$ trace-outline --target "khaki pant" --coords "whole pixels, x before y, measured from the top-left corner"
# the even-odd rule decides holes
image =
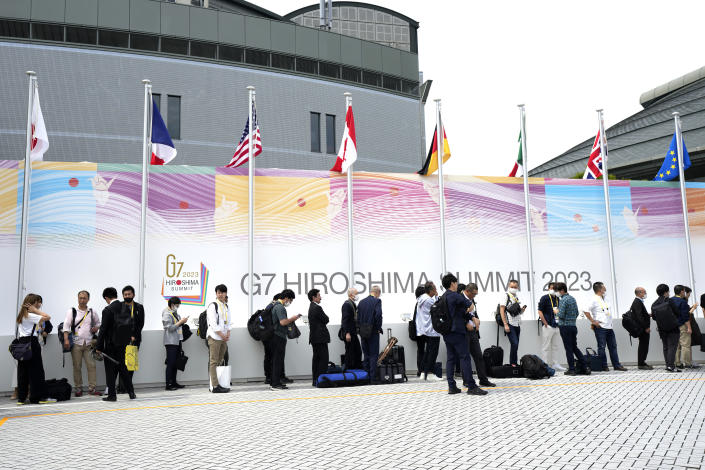
[[[73,365],[74,387],[77,389],[81,389],[82,385],[82,359],[86,363],[88,374],[88,379],[89,389],[92,390],[96,388],[96,367],[95,362],[90,352],[90,344],[82,345],[74,344],[71,353]]]
[[[228,344],[222,340],[216,340],[210,337],[208,338],[209,354],[209,372],[211,387],[212,389],[219,385],[216,368],[222,364]]]
[[[691,333],[688,333],[686,325],[685,324],[679,327],[680,331],[679,343],[676,352],[676,364],[683,364],[687,366],[692,365],[691,337]],[[682,362],[681,359],[681,351],[682,353]]]
[[[558,328],[541,326],[542,351],[543,359],[546,364],[550,367],[560,362],[560,346],[562,342],[561,336]]]

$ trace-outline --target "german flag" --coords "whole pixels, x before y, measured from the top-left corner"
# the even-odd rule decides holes
[[[428,155],[423,167],[417,173],[421,175],[430,175],[437,171],[438,167],[437,144],[437,128],[435,128],[433,136],[433,140],[429,150]],[[452,156],[450,151],[446,133],[444,127],[443,142],[443,164]]]

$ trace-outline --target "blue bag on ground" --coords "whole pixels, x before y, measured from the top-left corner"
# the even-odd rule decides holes
[[[369,384],[369,376],[367,372],[363,370],[351,369],[343,372],[322,374],[318,377],[317,386],[319,388],[342,387],[347,386],[364,385]]]

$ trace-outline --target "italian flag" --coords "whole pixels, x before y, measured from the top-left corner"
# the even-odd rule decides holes
[[[522,144],[522,137],[520,132],[518,140],[519,144],[519,150],[517,159],[512,170],[508,176],[513,177],[517,176],[517,173],[521,170],[523,176],[523,167]]]

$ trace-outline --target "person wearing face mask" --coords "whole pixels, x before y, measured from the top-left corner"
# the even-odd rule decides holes
[[[559,364],[559,344],[561,341],[556,317],[559,307],[559,300],[555,292],[555,283],[548,283],[548,293],[542,296],[538,304],[539,321],[541,322],[542,354],[544,362],[551,365],[552,368],[558,371],[563,371],[566,369]]]
[[[585,360],[583,355],[577,345],[577,331],[576,320],[579,314],[578,306],[574,298],[568,294],[566,284],[558,282],[554,286],[555,292],[559,298],[559,305],[557,314],[559,331],[564,347],[569,367],[565,374],[570,376],[579,375],[590,375],[591,371]],[[575,361],[576,357],[578,361],[577,368]]]
[[[635,290],[635,298],[630,309],[634,314],[637,321],[641,324],[643,331],[639,337],[638,354],[638,368],[644,370],[651,370],[654,368],[646,363],[646,358],[648,354],[650,335],[650,329],[651,317],[645,305],[645,302],[647,295],[645,288],[641,287],[637,287]]]
[[[282,381],[285,352],[288,336],[288,326],[303,316],[301,314],[297,314],[289,318],[286,310],[295,298],[294,292],[290,289],[286,289],[281,292],[280,298],[272,309],[272,319],[274,326],[273,346],[272,371],[270,390],[284,390],[288,388]]]
[[[227,287],[223,284],[215,286],[216,301],[211,303],[207,309],[207,324],[208,322],[207,338],[209,353],[209,366],[210,388],[213,393],[226,393],[230,391],[230,387],[224,387],[219,384],[217,372],[217,367],[223,363],[227,347],[231,332],[231,313],[226,302],[227,296]]]
[[[345,369],[362,369],[362,352],[357,330],[357,317],[358,315],[356,302],[359,300],[358,291],[354,288],[350,288],[347,293],[349,298],[342,304],[341,330],[344,341],[345,349]]]
[[[609,371],[605,349],[608,348],[610,357],[614,370],[621,371],[626,371],[627,369],[621,365],[619,360],[615,333],[613,329],[613,316],[605,299],[606,289],[605,285],[601,282],[595,282],[593,285],[593,290],[595,294],[584,313],[586,317],[592,324],[597,342],[599,355],[602,363],[602,371]]]
[[[40,310],[43,302],[42,297],[36,294],[28,294],[24,299],[20,310],[16,318],[16,335],[21,343],[30,343],[32,355],[31,359],[18,361],[17,377],[18,389],[17,404],[22,405],[28,403],[48,403],[56,400],[48,400],[46,396],[45,377],[42,359],[41,348],[37,335],[37,327],[42,322],[49,321],[51,317]]]
[[[521,326],[521,316],[526,309],[526,305],[521,306],[517,295],[519,288],[519,283],[515,280],[509,280],[509,288],[506,294],[505,304],[500,306],[500,313],[504,326],[505,333],[507,334],[510,344],[510,364],[516,366],[518,363],[517,357]]]
[[[123,288],[122,293],[124,301],[122,307],[124,312],[129,312],[131,317],[133,319],[135,330],[135,334],[131,339],[131,343],[139,348],[141,344],[141,334],[144,326],[145,318],[145,313],[143,305],[135,301],[135,289],[130,285],[128,285]],[[120,376],[117,391],[119,393],[127,393],[127,389]],[[128,371],[128,374],[132,380],[135,371]]]
[[[182,327],[188,320],[188,316],[181,318],[177,312],[181,304],[179,297],[174,296],[169,299],[167,307],[162,311],[162,320],[164,331],[163,339],[166,351],[166,385],[165,390],[172,391],[185,387],[176,381],[177,372],[177,361],[182,342],[184,337]]]

